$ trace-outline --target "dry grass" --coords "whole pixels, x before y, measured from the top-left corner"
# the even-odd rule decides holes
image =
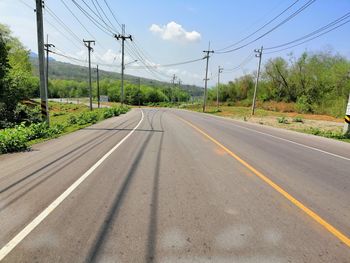
[[[328,135],[331,133],[335,135],[342,135],[343,119],[326,115],[306,114],[302,114],[291,111],[295,105],[287,103],[272,103],[274,102],[264,104],[264,107],[271,109],[276,109],[276,111],[272,110],[261,109],[262,105],[257,108],[254,116],[251,115],[251,108],[249,107],[221,105],[219,112],[216,106],[208,105],[206,112],[211,114],[234,119],[242,120],[253,123],[297,131],[308,133],[313,133],[317,130],[317,135]],[[198,105],[188,105],[184,108],[195,111],[202,112],[202,106],[197,104]]]

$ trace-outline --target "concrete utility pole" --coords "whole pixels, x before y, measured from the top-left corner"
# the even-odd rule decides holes
[[[347,106],[346,113],[344,120],[345,122],[344,124],[343,133],[346,135],[350,135],[350,93],[349,96],[348,102]]]
[[[175,74],[173,74],[172,81],[171,97],[171,102],[174,102],[174,96],[175,82],[176,78],[177,78]]]
[[[223,71],[223,67],[219,66],[218,67],[218,77],[217,92],[217,108],[219,108],[219,93],[220,79],[220,75]]]
[[[93,110],[92,105],[92,92],[91,75],[91,53],[93,50],[92,46],[91,48],[91,43],[95,44],[95,41],[93,40],[83,40],[83,41],[85,45],[88,49],[88,54],[89,70],[89,88],[90,110]]]
[[[180,90],[181,88],[181,83],[182,83],[181,79],[178,79],[178,86]],[[178,96],[177,100],[178,102],[180,98]]]
[[[141,83],[141,78],[138,78],[138,105],[140,108],[140,102],[141,88],[140,89]]]
[[[206,67],[205,80],[204,78],[205,82],[205,86],[203,102],[203,111],[204,113],[206,109],[207,93],[207,81],[209,80],[208,77],[208,69],[210,53],[214,53],[214,51],[212,50],[210,50],[210,44],[209,42],[208,50],[202,52],[206,53],[206,57],[205,55],[206,61]]]
[[[122,24],[122,34],[114,35],[114,36],[117,40],[121,39],[122,41],[122,54],[121,71],[121,104],[125,103],[124,102],[124,71],[125,67],[124,62],[124,43],[126,39],[130,39],[132,42],[132,37],[131,35],[127,36],[125,36],[125,24]]]
[[[52,44],[49,44],[48,41],[48,34],[47,36],[47,43],[45,44],[44,45],[46,53],[46,74],[45,89],[47,96],[48,94],[49,78],[49,56],[50,48],[52,47],[56,47]],[[49,126],[50,124],[49,115],[48,113],[46,121]]]
[[[257,90],[259,81],[260,71],[262,56],[263,51],[263,47],[262,45],[261,49],[255,49],[254,52],[256,52],[255,56],[259,58],[257,73],[256,81],[255,84],[253,100],[252,107],[252,115],[256,114],[255,113],[256,102]]]
[[[38,52],[39,64],[39,69],[40,89],[41,107],[41,111],[42,119],[47,122],[48,125],[49,123],[49,117],[48,100],[48,96],[46,88],[45,80],[45,76],[44,47],[44,40],[43,19],[43,15],[42,11],[43,5],[43,1],[41,0],[36,0],[36,9],[37,31]]]
[[[96,75],[97,79],[96,78],[97,82],[97,94],[98,104],[98,108],[100,108],[100,95],[99,80],[99,69],[97,64],[96,72],[97,76]]]

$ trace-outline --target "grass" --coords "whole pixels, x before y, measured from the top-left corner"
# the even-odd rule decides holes
[[[34,144],[54,138],[56,138],[64,134],[70,133],[86,127],[105,119],[125,113],[129,110],[129,107],[117,107],[94,109],[93,111],[89,111],[89,107],[82,104],[79,105],[75,104],[66,104],[54,102],[49,102],[50,116],[50,128],[45,123],[27,124],[23,123],[12,128],[0,130],[0,154],[3,153],[13,152],[27,150]]]
[[[216,105],[207,105],[206,113],[215,115],[225,117],[266,125],[295,131],[340,140],[346,142],[350,142],[350,139],[342,134],[343,118],[337,118],[327,115],[305,114],[301,114],[294,111],[293,110],[294,105],[290,105],[286,103],[277,103],[269,102],[263,108],[269,108],[270,110],[259,108],[256,109],[254,117],[251,114],[251,108],[244,106],[235,106],[221,105],[218,111]],[[202,112],[202,104],[185,104],[181,108],[193,111]]]

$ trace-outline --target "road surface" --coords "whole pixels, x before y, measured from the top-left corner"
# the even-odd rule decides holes
[[[350,262],[350,144],[313,136],[230,120],[192,112],[172,109],[134,109],[128,113],[47,142],[34,145],[32,151],[0,156],[0,259],[5,262]]]

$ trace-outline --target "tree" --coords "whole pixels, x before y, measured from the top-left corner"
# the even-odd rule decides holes
[[[9,123],[20,121],[15,119],[16,115],[15,112],[18,102],[24,99],[31,97],[36,91],[38,84],[35,77],[32,76],[31,65],[29,61],[29,51],[25,49],[18,39],[12,36],[11,32],[7,26],[0,24],[0,50],[1,48],[0,54],[1,68],[0,79],[1,85],[0,89],[1,117],[2,122],[1,127],[5,127]]]

